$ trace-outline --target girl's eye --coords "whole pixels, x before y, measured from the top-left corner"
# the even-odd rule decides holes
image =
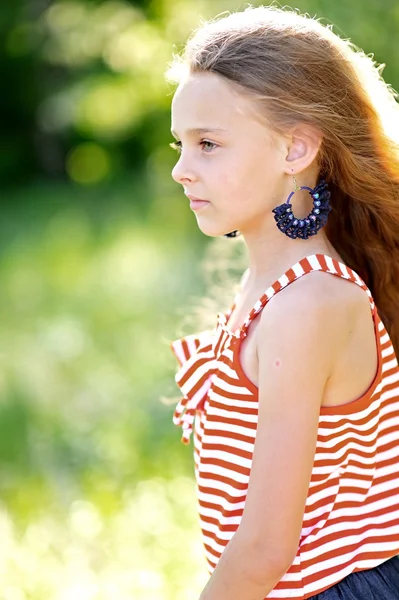
[[[199,145],[206,145],[208,149],[209,150],[205,150],[206,153],[208,153],[218,146],[214,143],[206,140],[202,140]],[[182,150],[182,144],[180,141],[176,141],[169,144],[170,147],[174,149],[180,154]]]
[[[203,140],[201,141],[201,145],[206,144],[204,145],[208,145],[208,150],[210,151],[217,147],[218,146],[214,143],[209,141]],[[211,145],[211,149],[210,147]]]

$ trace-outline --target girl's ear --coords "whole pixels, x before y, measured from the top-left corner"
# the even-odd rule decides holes
[[[293,169],[297,174],[311,165],[316,158],[323,139],[323,134],[315,128],[305,124],[299,124],[291,131],[290,135],[286,137],[287,143],[287,152],[285,160],[286,173],[291,174]]]

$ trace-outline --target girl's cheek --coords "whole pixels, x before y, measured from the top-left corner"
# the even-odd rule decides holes
[[[232,181],[232,178],[228,176],[228,174],[223,172],[220,176],[219,179],[221,183],[223,186],[227,186],[231,185]]]
[[[231,188],[236,188],[236,186],[240,186],[240,177],[238,177],[234,166],[231,167],[218,172],[218,177],[219,181],[225,186]]]

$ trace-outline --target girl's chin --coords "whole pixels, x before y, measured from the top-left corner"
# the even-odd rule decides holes
[[[226,224],[221,225],[217,223],[215,219],[210,218],[210,215],[206,215],[206,206],[202,212],[201,210],[196,214],[196,218],[198,227],[203,234],[210,237],[220,237],[232,232],[238,228],[233,225],[227,225],[228,228],[226,230]]]
[[[221,229],[220,228],[212,227],[211,225],[207,225],[203,223],[200,223],[200,220],[198,220],[198,226],[202,233],[210,237],[221,237],[235,230],[233,228],[226,230],[225,228]]]

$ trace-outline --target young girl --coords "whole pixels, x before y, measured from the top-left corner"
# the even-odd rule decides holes
[[[189,40],[182,57],[176,57],[167,75],[179,84],[172,103],[172,130],[180,156],[171,176],[182,186],[202,232],[209,237],[242,235],[250,258],[239,292],[227,314],[218,314],[215,329],[177,339],[170,345],[181,366],[175,378],[183,396],[173,418],[183,429],[183,438],[187,443],[193,430],[195,466],[202,535],[211,576],[199,600],[261,600],[265,598],[335,600],[399,600],[399,369],[395,353],[399,351],[399,107],[372,60],[317,21],[293,11],[271,7],[251,8],[202,25]]]

